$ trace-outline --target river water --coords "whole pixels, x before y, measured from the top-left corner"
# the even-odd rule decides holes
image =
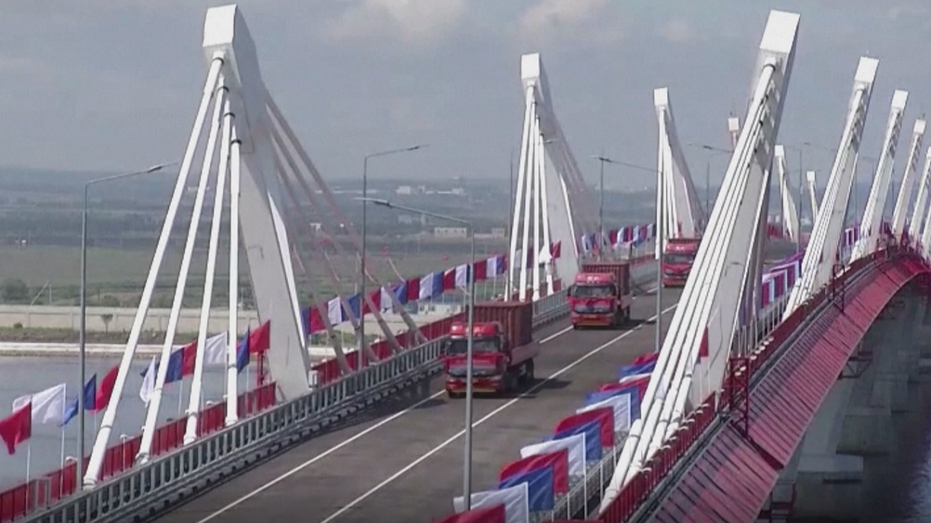
[[[7,454],[5,446],[0,443],[0,492],[25,481],[27,469],[27,454],[31,477],[60,468],[63,455],[69,457],[78,455],[79,420],[76,416],[63,430],[53,425],[33,425],[32,436],[28,445],[22,444],[12,456]],[[77,397],[79,380],[77,358],[54,358],[0,357],[0,418],[10,413],[13,400],[25,394],[38,392],[61,383],[67,383],[69,397]],[[139,395],[142,379],[140,375],[148,365],[149,360],[138,359],[133,362],[132,371],[122,394],[118,414],[111,436],[111,445],[118,441],[121,434],[134,436],[139,434],[144,423],[146,409]],[[190,392],[189,378],[186,382],[177,382],[167,385],[163,392],[159,418],[159,424],[170,418],[178,419],[180,413],[187,409],[187,402]],[[204,402],[222,402],[225,389],[223,368],[205,368],[203,386]],[[99,382],[112,367],[119,364],[119,357],[89,357],[87,361],[87,379],[95,373]],[[103,414],[102,410],[96,416],[88,411],[86,419],[86,453],[90,453]],[[240,375],[239,386],[241,392],[250,378],[245,371]],[[184,403],[179,410],[182,387]]]

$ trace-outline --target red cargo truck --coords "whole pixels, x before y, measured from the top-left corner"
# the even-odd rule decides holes
[[[685,285],[696,256],[701,240],[700,238],[670,238],[667,241],[663,255],[662,272],[662,283],[664,287],[681,287]]]
[[[581,273],[577,274],[568,294],[570,306],[570,319],[574,330],[584,326],[617,326],[630,320],[630,308],[632,300],[629,263],[626,261],[584,262]]]
[[[475,304],[473,323],[473,393],[504,393],[516,390],[521,383],[532,383],[534,379],[534,359],[540,352],[539,344],[532,340],[532,302],[495,301]],[[444,348],[445,387],[450,398],[462,397],[466,390],[468,332],[466,321],[451,324],[450,335]]]

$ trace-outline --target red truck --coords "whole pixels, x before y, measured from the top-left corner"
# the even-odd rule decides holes
[[[630,267],[628,261],[612,261],[583,263],[582,272],[576,275],[574,282],[568,293],[570,308],[570,319],[574,330],[584,326],[616,326],[630,320],[630,308],[632,300],[630,277]]]
[[[506,393],[517,389],[519,385],[532,383],[534,379],[534,359],[540,352],[540,345],[532,339],[532,302],[504,301],[490,301],[475,304],[473,323],[473,393]],[[444,348],[445,390],[450,398],[462,397],[466,391],[468,331],[466,322],[456,322],[451,325],[449,337]]]
[[[699,238],[670,238],[667,241],[663,255],[662,272],[662,283],[664,287],[683,287],[686,282],[697,253],[701,239]]]

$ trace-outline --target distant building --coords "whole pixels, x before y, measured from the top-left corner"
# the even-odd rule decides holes
[[[322,224],[318,222],[310,222],[310,227],[313,231],[318,232],[321,230]]]
[[[434,238],[455,239],[463,239],[468,237],[468,229],[465,227],[434,227]]]
[[[413,194],[413,189],[411,186],[407,185],[403,185],[396,188],[395,192],[399,195],[409,195]]]
[[[497,238],[504,238],[506,235],[506,229],[504,228],[492,228],[491,231],[491,236]]]

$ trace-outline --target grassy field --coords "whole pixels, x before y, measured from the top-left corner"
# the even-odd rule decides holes
[[[22,280],[29,288],[27,303],[62,305],[77,304],[80,276],[80,249],[60,246],[0,246],[0,282],[8,280]],[[122,306],[136,306],[149,270],[154,250],[125,250],[105,248],[88,249],[89,301],[91,305]],[[373,246],[368,268],[383,283],[398,282],[398,272],[404,278],[416,276],[468,262],[468,245],[455,244],[446,246],[426,245],[418,249],[392,254],[393,267],[378,245]],[[353,292],[358,278],[358,263],[356,259],[332,253],[328,256],[304,257],[306,272],[296,263],[294,268],[302,303],[310,303],[310,292],[327,298],[339,292],[346,294]],[[178,246],[169,250],[162,264],[153,304],[158,307],[168,307],[177,281],[182,249]],[[197,250],[192,260],[185,297],[185,306],[199,306],[202,297],[206,268],[206,250]],[[214,287],[214,298],[225,300],[228,283],[228,260],[220,248]],[[249,283],[247,258],[242,255],[240,281],[248,302]],[[478,246],[480,257],[495,251],[492,246]]]

